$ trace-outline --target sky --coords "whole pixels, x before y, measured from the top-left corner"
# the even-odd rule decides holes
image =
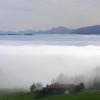
[[[74,28],[86,26],[95,25],[100,24],[100,10],[99,12],[100,6],[100,0],[0,0],[0,30],[7,31],[11,31],[28,30],[45,30],[53,27],[64,26],[70,28]]]

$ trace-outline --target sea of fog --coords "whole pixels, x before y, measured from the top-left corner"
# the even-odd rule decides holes
[[[14,42],[16,46],[16,42],[17,42],[19,46],[20,44],[22,45],[26,44],[30,45],[34,45],[32,44],[37,45],[78,45],[76,46],[85,45],[100,45],[100,35],[81,35],[73,34],[75,35],[63,34],[36,34],[32,35],[0,35],[0,42],[1,46],[3,44],[9,44],[9,43],[13,45],[13,44]],[[13,42],[11,41],[15,41]],[[22,43],[19,43],[20,42]]]
[[[50,83],[52,79],[57,77],[58,75],[62,73],[65,75],[73,76],[82,74],[86,75],[87,74],[91,74],[94,69],[99,66],[100,66],[100,36],[98,35],[59,35],[56,34],[52,35],[43,35],[23,36],[0,36],[0,88],[27,88],[34,82],[42,82],[43,84]]]

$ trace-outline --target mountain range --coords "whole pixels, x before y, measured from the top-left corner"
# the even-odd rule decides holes
[[[96,26],[91,26],[83,27],[75,29],[71,29],[64,27],[60,27],[54,28],[44,31],[35,31],[31,30],[27,31],[29,30],[25,31],[21,31],[15,32],[9,31],[3,32],[5,31],[0,31],[0,35],[29,35],[42,34],[74,34],[87,35],[100,35],[100,25],[94,25]]]

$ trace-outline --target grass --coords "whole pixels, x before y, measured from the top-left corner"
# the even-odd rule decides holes
[[[85,91],[83,92],[82,92],[74,94],[64,95],[66,94],[62,95],[49,96],[42,98],[38,98],[38,99],[31,97],[33,96],[29,93],[0,93],[0,100],[100,100],[100,91]]]
[[[32,95],[29,93],[25,93],[19,92],[21,93],[0,93],[0,100],[32,100]]]
[[[44,100],[100,100],[100,91],[99,93],[97,92],[91,92],[93,93],[89,92],[82,92],[80,93],[67,95],[66,97],[66,95],[54,96],[45,98]]]

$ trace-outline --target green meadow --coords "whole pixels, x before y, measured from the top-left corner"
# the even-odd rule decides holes
[[[100,91],[86,91],[82,92],[73,94],[71,94],[65,95],[67,94],[62,95],[58,95],[50,96],[39,98],[35,98],[29,93],[21,93],[23,92],[17,93],[0,93],[0,100],[100,100]]]

